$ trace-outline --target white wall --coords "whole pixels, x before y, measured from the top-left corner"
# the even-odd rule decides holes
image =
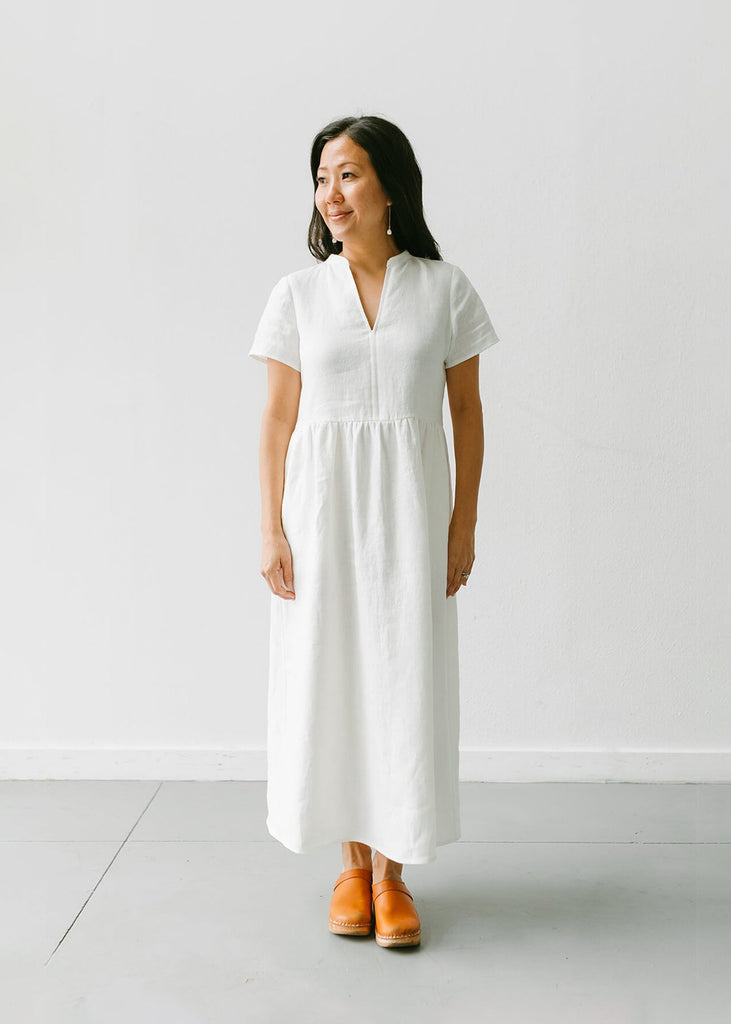
[[[463,267],[481,292],[502,341],[480,359],[486,443],[474,575],[459,595],[464,778],[731,779],[729,564],[728,106],[722,3],[420,3],[314,6],[290,2],[249,13],[245,4],[79,1],[5,4],[0,19],[2,186],[0,428],[1,777],[265,777],[268,588],[259,575],[258,435],[267,371],[246,354],[267,293],[280,274],[311,264],[305,237],[311,209],[308,157],[312,136],[330,119],[350,113],[377,113],[399,123],[411,140],[424,173],[426,217],[446,259]]]

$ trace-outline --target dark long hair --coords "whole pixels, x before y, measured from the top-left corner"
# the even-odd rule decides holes
[[[391,200],[391,226],[393,240],[399,249],[406,249],[414,256],[435,260],[442,260],[438,245],[427,227],[424,216],[422,194],[422,174],[411,145],[404,133],[394,123],[377,116],[351,116],[332,121],[317,134],[312,143],[310,163],[314,189],[318,186],[317,180],[322,151],[326,143],[345,134],[368,153],[372,165],[384,191]],[[326,260],[329,255],[342,251],[342,242],[334,240],[314,202],[308,236],[308,250],[320,261]]]

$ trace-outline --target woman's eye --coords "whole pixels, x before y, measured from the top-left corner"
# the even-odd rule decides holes
[[[324,177],[318,177],[317,180],[318,184],[324,182]],[[348,175],[352,176],[354,172],[343,172],[343,176]]]

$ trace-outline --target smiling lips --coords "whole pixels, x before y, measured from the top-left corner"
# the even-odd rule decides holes
[[[330,220],[337,220],[341,219],[345,216],[349,215],[349,213],[353,211],[348,211],[343,213],[329,214]]]

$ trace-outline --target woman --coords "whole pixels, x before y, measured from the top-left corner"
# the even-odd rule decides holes
[[[272,591],[269,651],[267,828],[286,848],[302,853],[340,841],[344,866],[331,896],[329,929],[339,935],[369,934],[374,916],[376,941],[384,947],[420,944],[420,919],[402,876],[403,864],[435,861],[437,847],[460,838],[458,781],[459,693],[456,596],[472,571],[478,491],[483,457],[483,426],[479,387],[479,352],[499,341],[484,306],[464,272],[443,259],[423,217],[421,172],[409,141],[397,126],[377,116],[335,120],[315,137],[311,151],[314,202],[308,246],[318,263],[280,278],[270,294],[249,355],[268,364],[268,396],[261,427],[262,573]],[[445,381],[452,415],[456,468],[454,503],[442,409]]]

